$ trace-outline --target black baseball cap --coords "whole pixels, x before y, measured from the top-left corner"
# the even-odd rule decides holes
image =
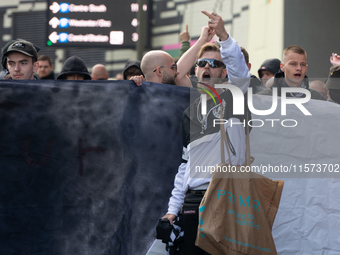
[[[3,57],[6,57],[9,53],[14,52],[18,52],[33,58],[36,62],[37,61],[38,55],[36,47],[31,43],[29,41],[23,40],[17,40],[8,46],[7,50],[3,53]]]

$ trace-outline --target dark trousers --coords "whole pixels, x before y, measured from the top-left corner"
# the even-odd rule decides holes
[[[184,204],[183,204],[181,212],[183,216],[184,230],[184,243],[180,249],[180,254],[183,255],[209,255],[209,254],[195,245],[195,243],[197,232],[199,217],[199,206],[202,199],[204,195],[202,191],[196,191],[192,193],[189,190],[184,199]]]

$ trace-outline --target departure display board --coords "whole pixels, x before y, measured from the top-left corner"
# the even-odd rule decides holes
[[[149,4],[143,4],[143,6],[139,6],[138,1],[134,0],[115,1],[111,0],[70,0],[69,2],[48,0],[48,18],[47,41],[47,46],[66,47],[70,46],[101,47],[106,47],[135,48],[139,37],[137,30],[139,23],[137,19],[137,14],[139,10],[146,12],[146,29],[145,33],[148,34],[149,28]]]

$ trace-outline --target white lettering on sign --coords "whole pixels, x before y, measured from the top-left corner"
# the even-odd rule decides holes
[[[102,19],[96,20],[82,20],[70,19],[69,24],[70,27],[111,27],[112,23],[111,21]]]
[[[102,4],[102,5],[97,6],[93,4],[90,4],[89,7],[89,11],[92,12],[106,12],[107,10],[106,6]]]
[[[106,35],[96,35],[92,34],[80,35],[69,34],[68,39],[69,42],[107,42],[109,41],[109,37]]]
[[[69,9],[70,12],[105,12],[107,11],[107,7],[106,6],[102,4],[97,6],[92,4],[88,5],[78,5],[70,4]]]

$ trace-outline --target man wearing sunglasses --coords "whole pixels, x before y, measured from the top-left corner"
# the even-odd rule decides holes
[[[229,138],[230,160],[232,165],[241,165],[245,162],[246,138],[244,126],[245,115],[233,115],[233,97],[230,90],[216,89],[222,101],[222,105],[216,100],[216,105],[212,99],[207,100],[206,115],[201,114],[203,103],[200,98],[194,101],[184,113],[182,122],[183,130],[183,162],[179,167],[174,183],[174,188],[168,206],[168,213],[162,217],[173,223],[179,211],[183,214],[184,228],[184,243],[180,249],[180,254],[204,255],[208,253],[195,246],[198,222],[198,206],[210,182],[211,176],[209,172],[205,174],[195,172],[195,166],[214,166],[221,162],[220,143],[220,127],[211,125],[215,119],[220,119],[221,106],[223,114],[222,118],[234,122],[232,126],[225,125]],[[211,94],[217,97],[212,89],[217,84],[221,84],[228,73],[229,83],[238,86],[245,94],[250,82],[250,74],[243,55],[240,48],[235,40],[231,38],[225,29],[223,19],[215,13],[208,13],[202,10],[202,13],[210,18],[208,26],[202,28],[200,39],[182,56],[178,62],[179,73],[177,77],[177,81],[184,81],[186,74],[195,61],[196,65],[195,73],[198,79],[198,90],[203,94]],[[215,43],[209,43],[215,33],[219,38],[220,47]],[[227,153],[225,158],[229,161]]]

